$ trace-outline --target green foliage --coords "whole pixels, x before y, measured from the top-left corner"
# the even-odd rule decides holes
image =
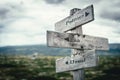
[[[59,57],[51,56],[37,56],[37,58],[35,59],[33,59],[29,56],[0,56],[0,80],[72,80],[72,74],[71,76],[70,72],[56,73],[55,70],[55,62],[56,58],[60,58]],[[99,65],[97,67],[85,69],[85,80],[120,80],[120,56],[100,56],[99,61]]]
[[[99,65],[97,67],[88,69],[85,69],[86,73],[86,80],[120,80],[120,76],[119,78],[120,74],[120,56],[100,56],[99,59],[99,63],[98,61]]]

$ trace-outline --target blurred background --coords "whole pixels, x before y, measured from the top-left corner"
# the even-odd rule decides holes
[[[0,80],[72,80],[72,76],[71,72],[55,73],[55,60],[62,57],[69,56],[71,55],[71,50],[69,49],[57,48],[51,48],[47,47],[46,42],[46,30],[50,30],[54,31],[55,26],[54,26],[56,22],[61,20],[70,15],[70,10],[74,8],[78,8],[82,9],[92,4],[93,4],[94,8],[94,10],[95,20],[89,23],[82,26],[83,28],[83,33],[87,35],[102,37],[108,38],[109,42],[110,49],[107,51],[96,51],[96,52],[99,57],[99,64],[97,67],[85,69],[85,80],[120,80],[120,25],[120,15],[119,17],[120,11],[120,1],[118,0],[111,1],[107,0],[74,0],[20,0],[0,0]]]

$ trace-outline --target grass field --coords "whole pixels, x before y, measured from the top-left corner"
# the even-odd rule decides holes
[[[72,80],[72,76],[70,72],[56,73],[55,72],[55,59],[60,57],[54,56],[38,56],[34,59],[33,59],[29,56],[6,56],[1,55],[0,58],[0,80]],[[100,56],[99,59],[99,64],[98,66],[93,68],[85,69],[85,80],[120,80],[120,56]]]

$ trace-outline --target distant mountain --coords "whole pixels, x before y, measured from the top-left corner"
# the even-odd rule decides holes
[[[120,42],[119,44],[115,43],[117,44],[110,44],[109,46],[110,48],[108,52],[111,54],[118,55],[120,55]]]
[[[58,48],[54,48],[48,47],[45,45],[32,45],[28,46],[12,46],[0,47],[0,54],[15,55],[22,55],[20,54],[24,55],[28,55],[36,53],[44,55],[49,55],[56,56],[60,55],[58,56],[63,56],[70,55],[71,54],[71,50],[70,49]],[[111,44],[109,45],[110,47],[109,51],[97,51],[97,54],[102,55],[120,55],[120,44],[115,43],[117,44]]]
[[[48,47],[45,45],[30,45],[28,46],[12,46],[0,47],[0,54],[6,54],[10,55],[8,54],[13,55],[22,55],[20,54],[25,55],[29,55],[35,53],[37,53],[45,55],[50,55],[54,56],[61,55],[66,55],[70,54],[70,49],[56,48],[52,48]]]

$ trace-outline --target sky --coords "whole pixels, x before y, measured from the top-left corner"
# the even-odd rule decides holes
[[[94,8],[94,12],[95,20],[91,22],[84,25],[82,25],[83,31],[84,34],[93,36],[102,37],[108,38],[110,44],[111,43],[120,43],[120,0],[76,0],[0,0],[0,42],[0,46],[4,46],[23,45],[27,45],[42,44],[46,44],[46,30],[55,31],[55,23],[65,18],[65,17],[69,16],[70,10],[74,8],[78,8],[82,9],[92,4],[93,4]]]

